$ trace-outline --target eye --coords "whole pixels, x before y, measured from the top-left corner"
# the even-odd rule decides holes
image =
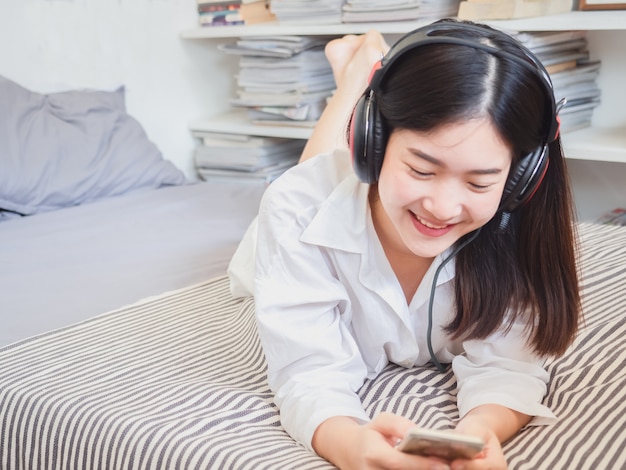
[[[409,167],[411,172],[412,173],[417,176],[421,178],[427,178],[434,175],[434,173],[417,169],[412,167]]]
[[[469,182],[469,186],[474,189],[478,191],[486,191],[490,189],[493,185],[494,184],[481,184]]]

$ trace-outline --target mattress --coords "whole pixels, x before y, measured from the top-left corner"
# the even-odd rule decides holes
[[[167,187],[151,190],[137,191],[91,203],[6,221],[0,224],[0,346],[62,327],[145,298],[191,285],[225,273],[228,262],[247,227],[257,212],[264,184],[210,182]]]
[[[227,277],[222,276],[132,304],[68,327],[0,349],[0,468],[14,470],[57,469],[261,469],[300,470],[333,468],[330,464],[294,442],[282,428],[266,379],[266,367],[254,320],[253,299],[233,299],[229,293]],[[551,378],[545,402],[560,418],[554,426],[528,426],[503,446],[510,469],[609,469],[626,468],[623,444],[626,433],[626,298],[626,228],[580,224],[583,242],[581,254],[585,323],[575,343],[564,356],[546,363]],[[440,374],[435,367],[404,368],[391,364],[375,380],[367,381],[358,394],[371,417],[382,411],[401,413],[422,426],[447,430],[458,419],[455,378],[451,372]]]

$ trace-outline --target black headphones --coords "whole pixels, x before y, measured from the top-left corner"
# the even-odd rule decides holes
[[[386,73],[395,61],[406,52],[425,45],[434,44],[449,44],[466,46],[486,51],[496,56],[503,57],[520,64],[535,73],[543,85],[549,114],[546,118],[548,130],[544,143],[522,158],[510,174],[504,189],[498,212],[509,213],[523,205],[534,193],[539,186],[546,172],[549,163],[548,152],[548,144],[556,140],[559,132],[558,112],[551,81],[547,71],[537,58],[525,47],[516,43],[526,56],[522,58],[493,46],[480,42],[480,38],[470,39],[447,35],[445,33],[461,31],[477,32],[485,38],[485,28],[471,23],[449,22],[438,22],[418,29],[407,34],[395,43],[389,51],[374,67],[370,76],[368,88],[360,98],[355,106],[350,123],[349,141],[354,170],[359,179],[368,184],[375,183],[378,179],[384,156],[388,138],[388,132],[378,109],[375,96]],[[509,40],[515,40],[504,33],[489,29],[490,34],[501,34]]]

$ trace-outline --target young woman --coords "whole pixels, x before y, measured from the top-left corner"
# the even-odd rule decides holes
[[[548,75],[533,55],[508,35],[482,25],[444,20],[404,35],[380,61],[386,45],[378,33],[335,41],[326,48],[337,79],[337,91],[304,151],[302,162],[268,187],[257,218],[230,264],[231,286],[236,295],[254,294],[259,331],[268,362],[268,378],[286,430],[296,439],[342,469],[387,468],[506,469],[501,444],[527,424],[548,424],[555,418],[542,403],[548,377],[542,366],[546,356],[563,354],[577,333],[580,307],[576,265],[572,204],[558,130],[557,108]],[[375,377],[390,362],[409,367],[430,362],[441,368],[450,362],[458,384],[459,420],[454,431],[483,438],[487,448],[475,459],[449,462],[399,452],[394,446],[415,423],[387,412],[371,418],[365,414],[357,393],[365,379]],[[336,142],[337,129],[349,122],[350,157],[341,152],[325,153]],[[377,61],[370,75],[362,71]]]

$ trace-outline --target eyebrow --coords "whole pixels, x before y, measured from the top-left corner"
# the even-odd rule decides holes
[[[417,157],[433,164],[437,166],[442,168],[446,166],[446,164],[440,160],[417,149],[410,149],[411,153]],[[502,169],[498,168],[487,168],[485,169],[475,169],[468,171],[469,174],[478,175],[496,175],[502,173]]]

